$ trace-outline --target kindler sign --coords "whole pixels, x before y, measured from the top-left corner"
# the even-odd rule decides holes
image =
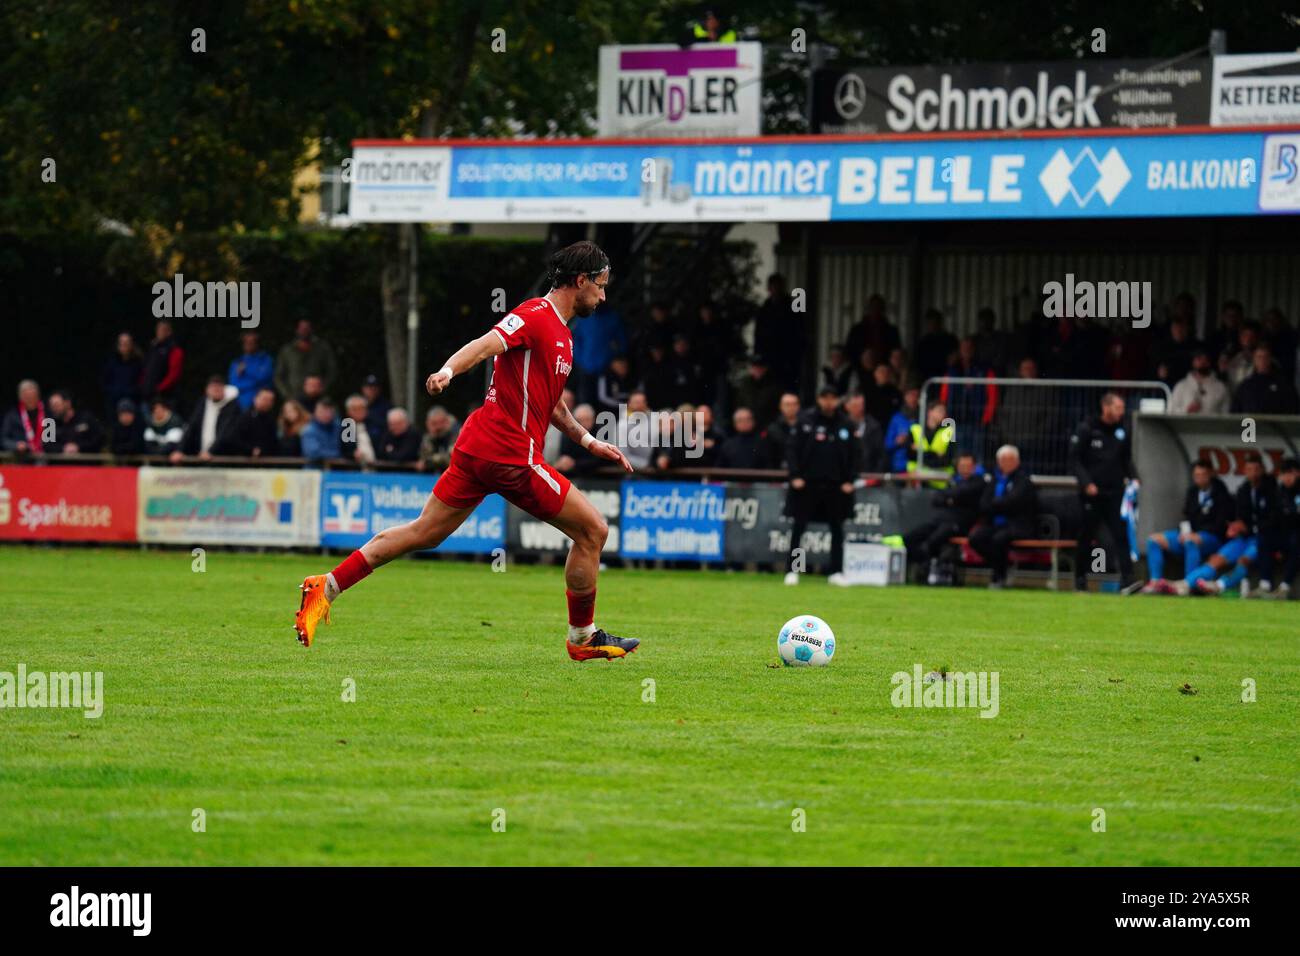
[[[760,131],[762,44],[755,42],[722,44],[698,44],[683,49],[674,45],[601,46],[599,60],[598,128],[600,136],[681,137],[758,136]]]
[[[976,64],[949,66],[911,66],[820,70],[814,75],[814,132],[858,134],[1023,129],[1154,128],[1207,124],[1209,118],[1210,60],[1196,58],[1169,67],[1157,61],[1069,61],[1016,64]]]

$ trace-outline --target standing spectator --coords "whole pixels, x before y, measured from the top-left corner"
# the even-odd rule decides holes
[[[318,462],[341,458],[340,433],[340,426],[334,403],[327,397],[321,397],[317,402],[311,416],[311,420],[303,431],[301,440],[302,456],[310,462]]]
[[[630,373],[627,355],[616,355],[610,361],[608,367],[600,377],[598,382],[596,403],[599,411],[617,415],[620,411],[620,405],[626,405],[630,394]]]
[[[649,323],[641,329],[636,338],[636,357],[638,364],[643,364],[650,354],[651,349],[657,346],[666,354],[671,346],[672,338],[676,330],[666,303],[656,302],[650,306]]]
[[[767,357],[759,353],[750,359],[748,375],[736,389],[735,400],[737,407],[747,407],[752,411],[757,421],[766,421],[776,416],[782,390],[780,383],[773,378]]]
[[[209,377],[203,400],[199,402],[187,424],[180,448],[173,451],[170,457],[173,462],[178,462],[184,456],[197,456],[206,460],[216,455],[237,454],[238,450],[235,438],[235,432],[240,412],[238,404],[235,400],[237,393],[234,387],[227,384],[223,375],[215,374]]]
[[[1231,407],[1234,413],[1290,415],[1300,411],[1300,402],[1293,382],[1276,367],[1271,347],[1267,342],[1260,342],[1252,351],[1253,374],[1243,380],[1236,390]]]
[[[991,370],[995,376],[1000,377],[1006,373],[1010,360],[1010,347],[1009,336],[997,328],[997,317],[993,309],[985,307],[977,312],[977,331],[974,337],[976,362]]]
[[[867,400],[867,410],[878,423],[882,432],[902,404],[902,394],[897,386],[894,370],[890,365],[880,363],[874,371],[873,380],[874,388],[863,397]]]
[[[386,430],[376,451],[379,459],[388,462],[413,462],[418,460],[420,437],[411,427],[409,416],[405,409],[395,406],[388,414]]]
[[[958,437],[961,449],[972,451],[978,457],[983,446],[985,430],[994,420],[1000,395],[998,387],[993,384],[945,383],[940,388],[940,398],[952,411],[953,416],[965,425]],[[946,376],[982,379],[991,379],[995,377],[993,370],[981,364],[976,358],[976,343],[973,337],[965,337],[959,343],[957,361],[946,369]]]
[[[672,366],[668,362],[666,349],[657,342],[649,346],[641,377],[641,388],[645,393],[652,408],[659,409],[668,408],[674,395],[675,378]]]
[[[849,329],[845,341],[845,350],[848,356],[860,357],[863,351],[870,349],[878,360],[886,360],[892,351],[900,346],[901,342],[897,328],[888,319],[885,312],[885,299],[877,293],[868,298],[862,318]]]
[[[104,434],[100,422],[88,412],[76,410],[71,393],[64,390],[57,390],[50,395],[50,409],[55,422],[54,448],[49,450],[70,454],[99,452],[103,448]]]
[[[578,318],[570,325],[573,342],[573,354],[578,388],[577,392],[580,402],[591,403],[596,401],[599,377],[606,371],[613,356],[624,354],[628,347],[628,338],[621,314],[606,303],[601,303],[592,314],[584,318]]]
[[[715,464],[726,437],[715,425],[712,407],[706,404],[700,404],[695,411],[695,421],[694,448],[699,448],[697,457],[687,457],[686,464],[697,467],[710,467]]]
[[[806,335],[800,314],[794,311],[784,276],[776,272],[767,279],[768,297],[755,316],[754,337],[754,351],[770,362],[770,372],[778,388],[798,390],[806,343]],[[763,411],[751,405],[759,420],[764,420]]]
[[[767,446],[766,456],[770,467],[784,469],[788,467],[786,456],[790,435],[797,424],[801,408],[801,403],[798,395],[792,392],[786,392],[779,397],[779,414],[761,434]]]
[[[305,380],[310,376],[317,376],[322,381],[322,393],[328,393],[336,379],[337,365],[334,351],[328,342],[314,334],[312,323],[305,319],[297,321],[294,339],[281,348],[277,357],[274,376],[275,385],[280,394],[286,398],[299,395],[303,391]]]
[[[1091,563],[1091,545],[1103,527],[1112,539],[1111,546],[1112,556],[1118,556],[1122,591],[1129,593],[1133,587],[1133,571],[1127,531],[1120,512],[1126,481],[1133,476],[1130,437],[1124,425],[1125,401],[1114,392],[1107,392],[1101,399],[1100,416],[1082,422],[1071,437],[1069,453],[1070,468],[1077,480],[1083,519],[1078,536],[1075,560],[1075,586],[1078,591],[1087,590],[1087,576]]]
[[[1227,387],[1214,373],[1210,355],[1205,348],[1199,348],[1194,353],[1190,370],[1185,377],[1173,387],[1169,411],[1174,414],[1223,414],[1229,411],[1230,396]]]
[[[924,332],[917,344],[916,351],[917,371],[923,385],[928,379],[942,376],[958,348],[958,339],[944,328],[944,316],[938,309],[932,308],[927,310],[924,316]]]
[[[275,457],[279,451],[275,406],[276,395],[271,384],[265,384],[257,390],[250,408],[242,413],[236,425],[235,445],[239,454],[255,457]]]
[[[421,440],[419,451],[418,470],[439,471],[444,470],[449,466],[453,449],[460,430],[460,423],[442,405],[434,405],[426,414],[426,430]],[[590,430],[590,425],[578,417],[575,409],[575,418]],[[594,461],[600,461],[592,456],[582,455],[584,461],[589,458]],[[594,414],[590,424],[594,425]]]
[[[278,421],[279,454],[281,457],[296,458],[302,457],[302,434],[310,421],[310,415],[295,399],[287,399],[282,406]]]
[[[913,385],[904,391],[902,405],[890,419],[883,439],[886,464],[889,470],[894,473],[907,472],[909,451],[913,426],[918,422],[920,389]]]
[[[47,414],[46,406],[42,399],[38,384],[34,380],[26,379],[20,382],[17,390],[18,406],[6,414],[3,425],[0,429],[0,441],[5,451],[14,451],[39,456],[53,449],[54,425],[46,428]]]
[[[156,322],[154,339],[145,355],[140,383],[142,398],[149,402],[156,396],[162,396],[170,405],[174,404],[184,367],[184,351],[176,341],[171,320],[163,319]]]
[[[955,480],[950,487],[932,492],[931,506],[937,512],[936,517],[904,535],[904,543],[909,561],[915,565],[928,564],[926,579],[927,585],[936,585],[945,577],[941,569],[946,557],[955,547],[948,539],[968,534],[980,514],[980,508],[988,479],[982,469],[978,467],[973,455],[963,453],[957,456]]]
[[[948,409],[941,401],[927,408],[924,427],[918,422],[911,425],[909,436],[908,459],[906,465],[907,472],[912,473],[918,470],[918,456],[921,470],[943,472],[950,477],[953,473],[954,435],[955,430],[952,424],[945,424]],[[930,480],[930,487],[940,489],[947,487],[949,478]]]
[[[1202,555],[1214,554],[1225,543],[1227,526],[1233,515],[1233,500],[1225,484],[1216,476],[1210,463],[1201,458],[1192,466],[1192,483],[1187,489],[1182,512],[1184,520],[1181,527],[1152,534],[1147,541],[1148,582],[1142,589],[1143,594],[1173,594],[1176,589],[1164,577],[1164,563],[1168,553],[1182,558],[1184,576],[1200,566]]]
[[[986,483],[980,503],[980,515],[986,522],[971,532],[969,544],[989,565],[992,573],[989,589],[1004,588],[1012,540],[1034,536],[1034,522],[1038,509],[1037,492],[1027,472],[1021,468],[1019,452],[1014,446],[1004,445],[996,453],[998,474]]]
[[[128,399],[136,403],[138,408],[141,398],[141,379],[144,366],[143,357],[130,332],[120,332],[117,337],[114,353],[106,362],[101,373],[101,383],[107,407],[115,413],[121,400]]]
[[[228,374],[228,381],[238,389],[238,402],[244,411],[251,409],[259,389],[273,386],[274,374],[274,364],[271,356],[260,347],[260,336],[255,332],[244,332],[241,336],[241,355],[230,362]]]
[[[146,451],[144,423],[140,420],[137,400],[129,397],[124,397],[118,400],[116,411],[116,418],[110,430],[109,451],[112,455],[121,456],[143,455]]]
[[[695,325],[691,331],[692,350],[698,365],[701,384],[701,400],[706,404],[713,405],[725,398],[726,373],[732,358],[737,354],[738,348],[737,336],[730,323],[719,317],[712,303],[706,302],[699,306]]]
[[[1189,373],[1194,357],[1198,350],[1198,344],[1192,335],[1189,317],[1176,313],[1170,320],[1167,338],[1156,345],[1153,357],[1154,372],[1156,379],[1172,386],[1180,381]]]
[[[844,402],[844,410],[849,421],[852,434],[858,444],[855,465],[855,473],[864,472],[876,473],[885,470],[885,457],[883,433],[880,424],[874,416],[868,414],[864,398],[861,393],[855,392],[847,396]]]
[[[1259,342],[1259,328],[1255,322],[1247,321],[1241,327],[1238,334],[1238,348],[1234,353],[1221,355],[1219,359],[1220,370],[1224,376],[1230,389],[1235,393],[1242,382],[1254,372],[1253,353]]]
[[[1265,312],[1262,319],[1264,337],[1271,347],[1274,358],[1281,372],[1289,379],[1294,379],[1297,368],[1297,340],[1296,331],[1292,328],[1283,312],[1274,306]]]
[[[150,405],[150,414],[144,430],[145,449],[147,454],[158,456],[169,455],[181,446],[185,433],[185,421],[173,411],[165,399],[155,396]]]
[[[1221,306],[1218,327],[1207,336],[1206,347],[1208,352],[1216,360],[1225,353],[1232,354],[1238,346],[1240,330],[1245,321],[1244,306],[1238,300],[1225,300]]]
[[[365,423],[373,444],[377,447],[387,426],[387,415],[393,406],[383,394],[379,378],[375,374],[370,374],[363,380],[361,391],[368,404],[368,409]]]
[[[699,371],[688,337],[680,333],[673,338],[673,354],[668,360],[671,384],[669,392],[670,398],[667,404],[674,407],[684,404],[695,404],[700,400],[701,384]]]
[[[377,457],[367,423],[369,404],[364,396],[354,393],[345,400],[346,415],[340,437],[341,455],[362,465],[372,465]]]
[[[1272,542],[1272,533],[1279,525],[1282,517],[1277,483],[1274,477],[1265,473],[1262,456],[1254,451],[1246,453],[1243,468],[1246,480],[1239,485],[1235,494],[1235,516],[1226,529],[1227,542],[1203,564],[1188,573],[1185,583],[1198,594],[1218,595],[1241,585],[1243,598],[1248,596],[1247,576],[1251,566],[1260,558],[1261,538]],[[1269,569],[1271,574],[1271,554]]]
[[[790,543],[791,552],[785,579],[786,585],[797,585],[804,562],[802,556],[802,540],[808,524],[815,521],[828,523],[831,533],[830,584],[848,585],[842,573],[844,533],[843,524],[852,513],[858,452],[847,419],[839,408],[839,397],[825,385],[819,391],[816,406],[801,413],[797,427],[793,430],[787,452],[789,486],[784,513],[794,521]]]
[[[733,434],[723,441],[717,457],[717,467],[722,468],[747,469],[765,469],[773,466],[768,454],[768,444],[756,430],[754,414],[746,407],[738,407],[733,414]]]
[[[309,375],[303,380],[301,392],[295,396],[297,401],[310,413],[314,413],[317,402],[326,397],[324,381],[319,375]]]
[[[907,351],[900,347],[892,350],[889,355],[889,365],[894,373],[895,384],[901,391],[920,384],[917,378],[916,372],[911,363],[910,357]]]
[[[834,388],[838,394],[848,393],[853,373],[853,368],[846,358],[844,349],[841,345],[833,344],[828,351],[828,359],[821,369],[821,380],[819,385]]]

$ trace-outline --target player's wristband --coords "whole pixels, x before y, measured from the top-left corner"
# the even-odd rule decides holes
[[[588,431],[582,438],[580,443],[583,449],[589,449],[592,444],[594,444],[596,440],[592,434]]]
[[[446,365],[440,370],[438,374],[446,373],[448,377],[448,382],[454,377],[454,373],[450,366]]]

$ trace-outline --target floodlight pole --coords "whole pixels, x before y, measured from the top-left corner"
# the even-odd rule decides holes
[[[419,371],[418,356],[419,323],[418,308],[418,243],[420,235],[420,227],[418,223],[410,223],[408,274],[409,272],[407,327],[408,334],[407,355],[406,409],[413,422],[417,417],[416,407],[417,381]]]

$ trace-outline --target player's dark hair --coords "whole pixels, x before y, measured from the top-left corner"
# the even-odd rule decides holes
[[[592,241],[583,240],[565,247],[552,254],[548,261],[548,279],[552,288],[560,288],[576,284],[578,276],[585,275],[592,279],[610,267],[608,256]]]

